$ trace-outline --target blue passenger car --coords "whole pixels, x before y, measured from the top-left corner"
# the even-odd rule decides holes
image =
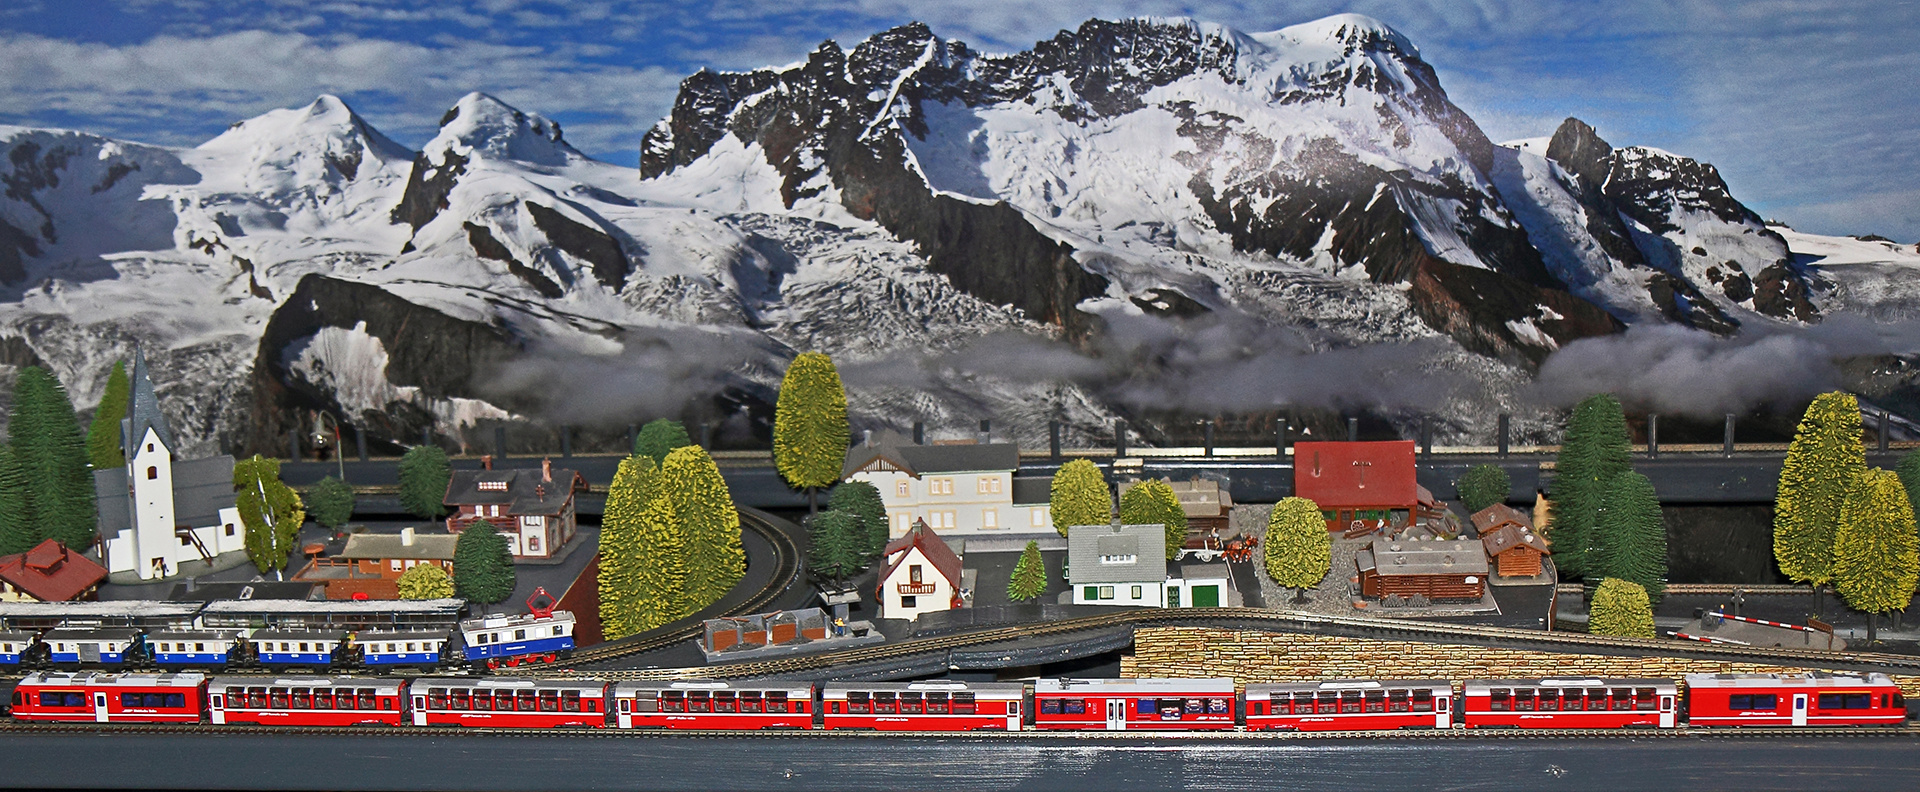
[[[164,666],[216,667],[225,665],[232,660],[239,642],[234,635],[210,631],[158,631],[147,634],[147,652],[157,664]]]
[[[346,643],[345,631],[303,631],[259,630],[249,637],[255,656],[261,664],[269,666],[301,666],[321,668],[330,667],[336,662],[339,649]]]
[[[51,661],[56,664],[79,665],[119,666],[139,654],[141,643],[141,630],[129,628],[61,628],[48,631],[42,639],[49,649]]]
[[[22,661],[22,657],[34,644],[37,638],[37,634],[32,632],[15,630],[0,630],[0,665],[19,665]]]
[[[371,667],[384,666],[437,666],[442,662],[445,650],[451,639],[449,632],[409,631],[369,631],[360,633],[355,637],[354,644],[360,648],[364,664]]]
[[[460,627],[464,644],[463,655],[470,662],[485,663],[490,667],[501,665],[517,665],[523,662],[553,662],[560,653],[570,651],[574,646],[573,635],[575,618],[569,611],[549,611],[513,616],[498,614],[461,621]]]

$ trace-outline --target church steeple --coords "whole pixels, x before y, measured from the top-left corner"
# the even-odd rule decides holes
[[[142,441],[148,428],[153,429],[159,439],[170,451],[177,450],[164,414],[160,410],[154,388],[148,373],[143,351],[136,347],[134,364],[131,380],[131,391],[128,403],[126,450],[130,459],[135,453],[134,445]]]

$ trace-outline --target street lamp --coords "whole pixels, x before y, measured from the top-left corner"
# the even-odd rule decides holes
[[[337,421],[330,413],[322,411],[316,411],[315,439],[316,443],[325,441],[325,434],[322,430],[322,423],[329,424],[333,431],[334,449],[340,480],[345,483],[344,468],[344,454],[339,425]]]

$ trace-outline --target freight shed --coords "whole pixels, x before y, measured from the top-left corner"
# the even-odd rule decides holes
[[[1480,542],[1473,540],[1403,540],[1397,541],[1377,540],[1355,555],[1363,597],[1376,599],[1390,597],[1412,599],[1417,596],[1430,601],[1478,601],[1484,594],[1489,565]]]

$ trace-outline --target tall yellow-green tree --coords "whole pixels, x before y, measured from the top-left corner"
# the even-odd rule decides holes
[[[640,632],[642,571],[639,566],[646,553],[641,546],[644,514],[651,500],[657,497],[658,472],[651,456],[636,454],[620,461],[608,490],[597,559],[600,620],[604,637],[610,641]]]
[[[726,483],[708,452],[698,446],[682,446],[670,452],[661,468],[659,479],[662,496],[672,507],[685,535],[686,567],[683,590],[689,613],[700,610],[725,595],[744,576],[745,560],[741,537],[739,516]]]
[[[1050,485],[1050,515],[1057,532],[1065,537],[1071,525],[1105,525],[1111,522],[1113,515],[1113,502],[1105,475],[1093,462],[1081,458],[1065,463],[1055,474]]]
[[[1845,498],[1836,535],[1832,575],[1835,587],[1851,608],[1869,613],[1868,643],[1875,641],[1878,614],[1908,608],[1920,579],[1920,549],[1917,545],[1915,514],[1900,480],[1895,473],[1875,468],[1866,470]]]
[[[1185,543],[1187,523],[1184,511],[1169,483],[1162,479],[1150,479],[1133,484],[1121,496],[1119,510],[1122,523],[1133,525],[1160,524],[1164,526],[1166,538],[1166,560],[1171,561],[1178,556]]]
[[[657,497],[650,500],[641,512],[638,531],[640,556],[636,564],[637,574],[636,623],[639,631],[649,630],[690,615],[693,611],[686,599],[685,584],[687,575],[686,534],[673,505],[668,497]]]
[[[817,512],[817,491],[839,481],[849,446],[850,433],[844,387],[831,359],[823,353],[809,352],[796,356],[785,373],[777,399],[773,443],[776,469],[790,485],[808,492],[810,514]]]
[[[1782,572],[1791,579],[1809,583],[1819,608],[1819,587],[1831,580],[1836,532],[1847,495],[1866,469],[1861,419],[1856,398],[1849,393],[1833,392],[1816,396],[1805,412],[1784,461],[1778,485],[1774,521],[1774,554]],[[1556,562],[1560,550],[1555,544]]]
[[[1596,588],[1589,613],[1589,634],[1649,638],[1655,637],[1655,629],[1650,602],[1646,590],[1636,583],[1615,578],[1604,578]]]
[[[1331,537],[1320,509],[1314,501],[1299,497],[1288,497],[1277,503],[1271,512],[1264,541],[1264,566],[1268,575],[1279,585],[1297,590],[1296,601],[1304,599],[1306,590],[1321,584],[1330,569]]]

